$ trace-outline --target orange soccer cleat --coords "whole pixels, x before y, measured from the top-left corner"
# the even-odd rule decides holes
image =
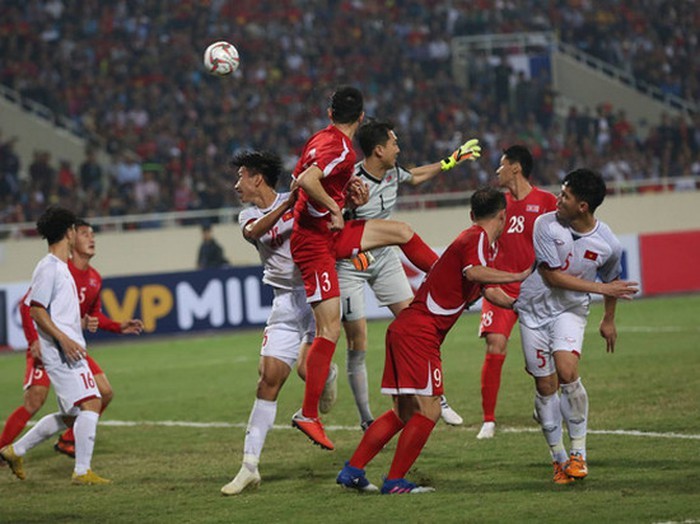
[[[574,478],[579,479],[585,478],[588,474],[588,470],[586,461],[580,453],[571,453],[569,460],[565,467],[565,471],[567,475]]]
[[[560,485],[566,485],[575,482],[574,478],[570,476],[565,472],[564,465],[558,462],[554,461],[553,464],[554,473],[553,478],[553,482]]]
[[[292,417],[292,426],[300,430],[317,445],[326,450],[334,450],[334,444],[327,437],[323,426],[318,418],[310,418],[302,416],[301,409]]]

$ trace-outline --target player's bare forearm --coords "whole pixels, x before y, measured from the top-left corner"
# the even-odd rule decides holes
[[[506,309],[512,309],[515,299],[511,297],[506,293],[499,287],[489,287],[484,289],[482,294],[488,301],[497,306]]]
[[[579,292],[592,293],[619,298],[623,298],[630,299],[638,290],[638,285],[636,282],[617,280],[607,283],[586,280],[566,273],[559,269],[551,269],[544,266],[540,265],[538,269],[544,281],[551,287],[555,287]]]
[[[326,208],[332,213],[341,213],[337,204],[324,189],[321,183],[323,176],[323,172],[317,166],[312,165],[299,175],[297,178],[298,185],[305,191],[314,202]]]
[[[31,306],[31,314],[32,318],[40,329],[50,337],[58,341],[66,356],[69,360],[74,361],[81,360],[86,354],[86,350],[81,346],[70,338],[61,330],[56,326],[45,308],[38,306]]]
[[[530,273],[529,269],[519,273],[512,273],[485,266],[472,266],[464,270],[464,276],[471,281],[483,284],[503,284],[523,281]]]
[[[414,186],[419,185],[429,180],[434,177],[438,174],[442,172],[440,162],[434,163],[416,167],[410,170],[412,177],[409,183]]]
[[[246,239],[258,240],[259,239],[266,234],[293,205],[293,200],[287,199],[271,211],[253,222],[246,225],[243,230],[243,234]]]

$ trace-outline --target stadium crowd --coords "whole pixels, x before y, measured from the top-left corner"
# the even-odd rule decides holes
[[[578,0],[508,2],[499,0],[372,2],[357,0],[235,0],[185,1],[7,0],[0,5],[0,82],[76,121],[94,145],[105,149],[113,160],[101,166],[90,151],[81,165],[73,165],[38,149],[30,166],[21,166],[8,125],[0,136],[0,223],[34,221],[48,203],[60,203],[87,217],[192,209],[210,209],[238,205],[227,166],[232,153],[244,148],[273,149],[281,153],[290,172],[302,145],[314,130],[325,126],[327,96],[338,83],[360,84],[367,98],[367,114],[395,120],[402,149],[401,164],[412,165],[441,157],[469,136],[479,137],[486,147],[483,160],[448,176],[435,178],[420,192],[446,192],[472,189],[490,177],[505,145],[524,142],[537,157],[536,183],[556,184],[569,169],[585,163],[616,182],[700,176],[700,115],[693,122],[668,117],[642,135],[621,111],[607,105],[587,110],[572,109],[565,119],[554,115],[555,96],[546,76],[530,78],[511,69],[505,60],[480,56],[469,67],[469,89],[456,85],[451,74],[449,38],[468,34],[558,30],[562,39],[623,68],[669,92],[694,100],[700,99],[697,30],[700,14],[690,1],[641,0],[605,4]],[[209,77],[201,66],[202,49],[219,38],[236,43],[243,63],[233,79]]]

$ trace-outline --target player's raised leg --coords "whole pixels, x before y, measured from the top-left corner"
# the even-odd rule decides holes
[[[397,245],[409,260],[413,264],[419,269],[427,273],[437,259],[437,255],[408,224],[399,221],[380,219],[372,219],[366,221],[362,237],[361,245],[362,251],[384,246]]]

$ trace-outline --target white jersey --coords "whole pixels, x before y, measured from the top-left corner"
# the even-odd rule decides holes
[[[294,222],[293,210],[289,209],[270,230],[258,240],[248,240],[255,246],[258,251],[261,262],[264,268],[263,282],[277,289],[291,290],[303,286],[300,272],[292,259],[290,248],[290,239]],[[262,209],[255,206],[246,207],[240,212],[238,220],[241,228],[245,226],[270,212],[288,198],[289,193],[280,193],[273,204],[268,209]]]
[[[29,291],[25,299],[25,305],[39,304],[46,309],[55,325],[72,340],[86,348],[86,344],[81,327],[80,307],[76,285],[66,263],[54,255],[49,253],[39,261],[33,273]],[[43,347],[56,347],[53,338],[38,328],[38,334],[42,342]]]
[[[556,217],[556,212],[550,212],[542,215],[535,221],[533,235],[536,265],[544,264],[553,269],[559,268],[566,273],[588,281],[595,281],[597,276],[605,283],[620,277],[622,248],[620,243],[607,225],[597,220],[595,227],[588,233],[580,234],[561,224]],[[586,293],[548,287],[536,269],[523,283],[515,306],[520,318],[520,322],[531,328],[543,326],[563,312],[582,307],[587,313],[590,296]]]

